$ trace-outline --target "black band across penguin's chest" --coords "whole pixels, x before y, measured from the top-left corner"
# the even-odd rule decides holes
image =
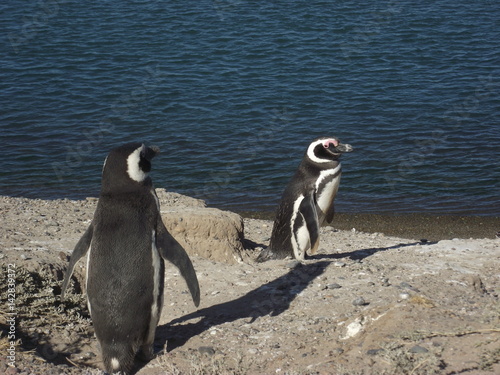
[[[341,168],[340,164],[335,168],[321,171],[316,182],[315,187],[316,203],[318,207],[324,215],[328,211],[337,193],[340,181],[341,172]]]

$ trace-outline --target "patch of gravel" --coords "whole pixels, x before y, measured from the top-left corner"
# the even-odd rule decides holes
[[[272,221],[245,218],[245,263],[227,264],[193,256],[192,260],[199,278],[201,290],[201,306],[195,309],[178,270],[169,264],[166,268],[165,303],[155,341],[156,357],[147,364],[138,364],[138,375],[171,374],[491,374],[500,373],[500,239],[454,239],[433,242],[327,227],[321,228],[319,254],[301,263],[290,259],[256,263],[251,261],[269,241]],[[85,261],[79,262],[65,303],[59,301],[60,287],[68,256],[91,220],[96,204],[96,199],[79,201],[61,200],[48,201],[6,197],[0,197],[0,210],[3,220],[0,230],[0,258],[2,262],[0,281],[2,304],[0,311],[0,374],[102,374],[100,356],[83,293]],[[9,366],[11,320],[15,317],[15,367]],[[9,276],[15,280],[15,296],[13,304],[9,303]],[[174,196],[171,204],[184,200],[181,196]]]

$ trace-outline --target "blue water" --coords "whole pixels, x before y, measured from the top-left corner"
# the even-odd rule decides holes
[[[0,169],[0,194],[41,198],[79,198],[98,195],[102,163],[111,147],[137,140],[160,146],[163,154],[154,161],[152,176],[156,186],[206,199],[210,205],[236,210],[273,210],[310,141],[320,135],[335,135],[356,149],[343,157],[343,175],[337,202],[337,211],[490,215],[500,215],[500,3],[493,1],[474,2],[462,0],[422,1],[140,1],[6,0],[0,4],[0,114],[2,165]]]

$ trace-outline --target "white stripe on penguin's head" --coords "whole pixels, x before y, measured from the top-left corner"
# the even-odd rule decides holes
[[[140,147],[135,150],[128,156],[127,161],[127,172],[130,178],[136,182],[140,182],[144,181],[147,177],[147,173],[142,170],[140,166],[141,156],[145,150],[145,146],[143,143]]]
[[[309,146],[307,150],[307,155],[311,161],[318,163],[327,163],[331,162],[331,159],[319,158],[315,153],[315,148],[320,144],[327,148],[330,143],[336,145],[334,146],[338,145],[338,140],[337,140],[333,138],[323,138],[312,142]]]

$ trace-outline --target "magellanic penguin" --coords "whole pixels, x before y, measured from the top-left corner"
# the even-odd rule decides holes
[[[155,331],[162,311],[164,282],[164,259],[177,266],[186,281],[195,305],[199,306],[200,292],[196,273],[186,252],[169,233],[162,222],[158,200],[148,173],[151,169],[151,160],[160,150],[156,147],[147,147],[139,142],[114,148],[107,157],[103,167],[101,192],[92,222],[74,248],[63,283],[61,295],[62,300],[77,261],[87,253],[86,286],[89,309],[97,338],[100,344],[104,365],[107,372],[128,374],[133,370],[135,357],[146,361],[152,359]]]
[[[317,250],[319,243],[319,228],[325,223],[331,223],[334,215],[334,200],[338,190],[341,176],[341,164],[339,160],[342,153],[350,152],[354,149],[348,144],[341,144],[337,138],[331,137],[321,137],[314,140],[309,146],[295,174],[284,191],[275,219],[269,246],[261,252],[256,261],[260,262],[271,259],[282,259],[288,256],[303,261],[307,252],[314,254]]]

